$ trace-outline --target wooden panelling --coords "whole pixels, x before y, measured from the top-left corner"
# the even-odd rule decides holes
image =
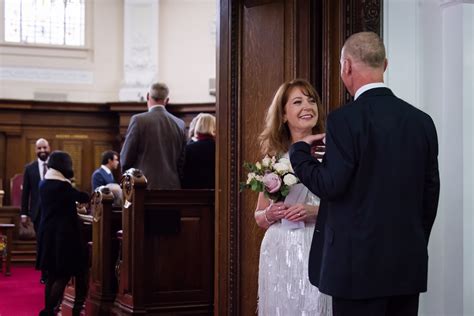
[[[62,141],[61,149],[69,153],[71,157],[73,162],[74,172],[74,176],[75,182],[78,187],[82,187],[83,171],[82,165],[83,155],[83,146],[84,148],[83,142],[79,141]]]
[[[52,150],[66,150],[72,154],[75,171],[75,177],[77,188],[86,191],[91,191],[90,177],[92,173],[100,164],[100,154],[105,150],[114,150],[120,153],[120,146],[132,115],[146,110],[146,103],[84,103],[48,102],[25,100],[0,100],[0,135],[4,135],[0,139],[0,177],[6,192],[5,205],[9,205],[9,180],[14,174],[22,173],[25,165],[36,158],[35,149],[35,143],[38,138],[42,137],[48,140]],[[215,104],[207,103],[203,104],[170,104],[167,109],[188,122],[196,115],[201,112],[215,113]]]
[[[284,0],[267,4],[243,9],[242,44],[241,52],[242,56],[240,95],[240,138],[240,156],[239,171],[243,161],[255,161],[261,157],[257,135],[263,130],[265,114],[274,93],[279,86],[288,77],[284,74],[292,69],[290,61],[294,58],[287,55],[285,41],[291,32],[286,28],[285,17],[292,14],[286,13],[286,8]],[[240,285],[239,294],[241,315],[251,315],[256,309],[257,288],[255,282],[257,280],[260,244],[264,231],[255,224],[254,213],[257,194],[246,191],[241,196],[239,212],[239,228],[241,248],[239,252],[241,258],[240,265]],[[243,169],[239,176],[240,180],[245,177]],[[254,302],[251,305],[245,302]]]

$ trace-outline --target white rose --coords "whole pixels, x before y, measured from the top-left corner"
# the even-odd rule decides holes
[[[256,162],[256,164],[255,165],[258,170],[261,170],[262,168],[262,166],[260,162]]]
[[[276,172],[282,175],[288,172],[289,172],[289,166],[284,163],[283,163],[277,162],[279,163],[275,163],[273,167]]]
[[[288,165],[286,166],[291,166],[291,163],[289,159],[287,158],[280,158],[278,162],[278,163],[282,163]]]
[[[297,183],[298,183],[298,178],[292,174],[288,173],[290,174],[286,174],[283,179],[284,184],[288,186],[291,186]]]
[[[262,161],[263,168],[264,167],[269,167],[271,163],[272,162],[270,157],[268,157],[268,154]]]
[[[256,175],[255,177],[255,181],[256,180],[260,182],[263,182],[263,176],[259,175]]]
[[[254,173],[249,173],[248,175],[247,182],[245,183],[249,184],[250,184],[250,183],[256,176],[256,174]]]

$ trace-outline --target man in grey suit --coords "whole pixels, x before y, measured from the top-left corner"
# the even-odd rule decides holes
[[[184,148],[186,140],[185,133],[185,125],[183,121],[168,112],[165,107],[168,103],[169,88],[163,83],[154,83],[147,94],[147,100],[148,112],[134,115],[131,119],[120,155],[120,159],[122,163],[122,172],[133,167],[141,170],[144,174],[148,181],[148,189],[180,189],[180,173],[184,158]]]

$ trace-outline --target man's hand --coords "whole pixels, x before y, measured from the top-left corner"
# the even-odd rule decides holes
[[[21,225],[26,228],[28,226],[29,218],[28,216],[22,215],[21,218]]]
[[[320,141],[324,139],[326,135],[325,133],[320,133],[322,134],[310,135],[309,135],[303,138],[301,141],[303,141],[310,145],[311,145],[315,142]]]

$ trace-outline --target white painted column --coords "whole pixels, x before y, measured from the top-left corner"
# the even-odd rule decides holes
[[[124,0],[124,28],[123,32],[124,36],[123,51],[124,66],[123,81],[119,94],[120,101],[137,101],[144,100],[149,87],[158,77],[158,62],[159,58],[158,54],[159,28],[159,0]]]
[[[474,316],[474,132],[474,61],[474,0],[384,0],[384,41],[386,45],[389,67],[385,77],[387,83],[397,95],[428,113],[433,119],[437,128],[439,143],[439,163],[441,182],[441,191],[438,213],[433,229],[429,247],[429,269],[428,292],[420,296],[420,315],[431,316]]]
[[[474,315],[474,0],[471,4],[465,3],[462,5],[463,17],[463,42],[464,44],[463,69],[463,135],[464,133],[463,146],[464,168],[463,173],[464,179],[463,198],[464,248],[463,246],[464,258],[464,265],[463,269],[464,273],[464,315]]]
[[[445,289],[442,297],[431,297],[431,299],[443,299],[443,310],[437,312],[441,315],[463,315],[463,246],[464,242],[463,227],[463,118],[463,24],[462,6],[457,1],[441,1],[442,21],[442,68],[443,113],[441,122],[443,131],[440,141],[440,175],[442,182],[439,211],[444,213],[442,225],[444,240],[443,269],[441,275]],[[432,251],[436,251],[434,246]]]

